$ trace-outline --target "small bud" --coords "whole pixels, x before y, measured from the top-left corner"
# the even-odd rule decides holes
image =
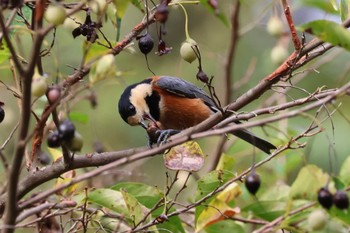
[[[58,101],[61,97],[61,88],[59,86],[55,85],[51,87],[50,87],[47,93],[47,97],[50,104],[52,104]]]
[[[284,26],[282,20],[277,16],[272,16],[269,20],[267,24],[267,32],[271,35],[277,37],[282,35],[284,31]]]
[[[63,24],[66,18],[67,18],[67,14],[63,6],[59,4],[50,4],[45,13],[45,18],[48,22],[53,24],[57,26],[58,25]]]
[[[36,97],[40,97],[44,95],[46,92],[48,88],[47,82],[46,81],[46,77],[42,76],[38,73],[35,73],[33,77],[31,87],[31,91],[32,95]]]
[[[183,59],[188,62],[191,63],[195,60],[196,60],[197,56],[194,50],[193,50],[197,44],[193,39],[189,39],[182,43],[182,45],[180,49],[180,54]]]
[[[274,64],[279,65],[283,63],[288,57],[288,50],[284,47],[280,45],[276,45],[271,51],[270,58],[271,56],[271,60]]]
[[[206,73],[204,72],[202,71],[204,70],[199,69],[199,70],[196,75],[197,80],[199,80],[204,83],[208,84],[209,80],[209,79]]]
[[[317,209],[310,213],[310,214],[308,217],[307,221],[310,228],[310,229],[314,231],[321,230],[324,228],[327,222],[327,216],[325,212],[321,209]]]

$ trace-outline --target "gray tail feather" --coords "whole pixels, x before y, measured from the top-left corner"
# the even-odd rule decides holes
[[[272,153],[269,151],[277,148],[274,145],[267,141],[258,137],[249,131],[245,129],[241,129],[241,130],[230,132],[234,135],[251,144],[268,154]]]

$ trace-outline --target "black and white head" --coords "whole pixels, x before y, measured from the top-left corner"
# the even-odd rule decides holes
[[[119,101],[118,106],[119,113],[124,121],[130,125],[134,126],[135,125],[140,125],[145,128],[148,126],[145,124],[145,120],[150,120],[155,121],[152,115],[153,110],[150,109],[150,104],[154,102],[157,95],[153,92],[151,84],[152,79],[146,79],[141,82],[128,86],[124,91],[121,96]]]

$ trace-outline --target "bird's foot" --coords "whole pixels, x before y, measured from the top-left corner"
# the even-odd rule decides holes
[[[158,146],[163,144],[167,142],[167,139],[171,136],[176,134],[180,132],[180,130],[168,129],[166,130],[157,130],[156,133],[157,137],[158,135],[157,144]]]

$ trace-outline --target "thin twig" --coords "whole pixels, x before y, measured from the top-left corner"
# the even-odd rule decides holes
[[[11,54],[11,56],[17,70],[21,76],[24,74],[24,70],[17,56],[17,54],[13,44],[9,36],[9,33],[8,28],[5,24],[3,19],[3,15],[1,12],[0,17],[0,26],[2,33],[2,35],[6,42],[8,48]]]
[[[292,211],[286,215],[283,215],[277,218],[271,222],[265,225],[259,229],[254,232],[257,233],[264,233],[271,232],[272,228],[277,225],[285,219],[290,216],[294,215],[312,207],[315,205],[315,202],[311,202]]]
[[[227,58],[225,60],[225,75],[224,79],[225,81],[225,88],[224,105],[226,105],[231,102],[232,85],[233,81],[234,81],[232,73],[233,68],[234,64],[234,57],[237,47],[239,36],[239,16],[241,3],[237,0],[231,12],[231,23],[232,25],[230,42],[228,50]]]
[[[171,147],[186,141],[190,138],[199,138],[209,136],[217,135],[226,131],[241,129],[243,127],[247,127],[256,126],[262,124],[266,124],[275,120],[283,119],[285,117],[290,117],[299,113],[293,112],[288,115],[283,114],[277,119],[267,119],[258,123],[250,122],[236,125],[232,128],[226,128],[221,131],[217,129],[195,134],[189,130],[185,131],[179,135],[174,135],[172,141],[159,147],[151,149],[140,148],[122,151],[112,152],[82,156],[76,156],[72,162],[70,169],[74,169],[89,166],[101,166],[105,164],[109,164],[75,178],[70,182],[54,189],[43,192],[23,203],[20,208],[24,208],[29,204],[34,203],[48,196],[73,184],[97,175],[117,166],[130,162],[145,158],[154,154],[161,153],[165,150]],[[46,181],[56,177],[69,170],[62,163],[57,163],[42,170],[37,171],[32,175],[30,175],[19,184],[19,198],[38,185]],[[304,98],[292,102],[277,106],[255,111],[255,113],[239,114],[235,120],[243,120],[261,114],[269,114],[290,107],[316,100],[313,98]],[[324,99],[318,101],[316,105],[312,104],[314,108],[332,100],[349,88],[350,83],[338,90],[320,93],[317,99],[321,99],[323,94]],[[3,202],[5,196],[1,195],[0,202]],[[300,111],[306,111],[304,109]],[[177,137],[175,141],[175,136]]]
[[[294,45],[294,49],[297,51],[299,51],[302,47],[302,45],[297,33],[292,16],[289,5],[288,0],[282,0],[282,4],[284,9],[284,11],[288,24],[291,34],[292,40]]]
[[[231,11],[231,26],[232,24],[230,42],[227,55],[224,66],[225,71],[224,76],[225,83],[224,94],[224,105],[226,105],[231,101],[232,95],[231,97],[233,87],[232,83],[234,82],[233,72],[232,71],[234,66],[235,56],[236,51],[239,38],[239,18],[240,8],[241,4],[240,1],[236,1],[236,3]],[[218,143],[216,151],[209,170],[214,170],[219,162],[224,147],[226,143],[227,139],[225,135],[223,135]]]

